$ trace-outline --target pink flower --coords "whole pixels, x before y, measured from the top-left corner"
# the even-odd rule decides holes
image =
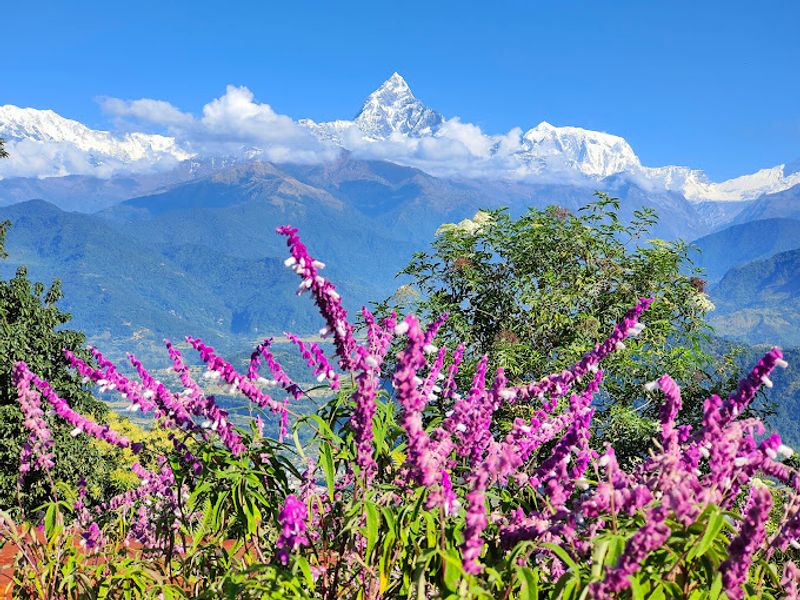
[[[321,313],[327,324],[327,333],[334,335],[334,340],[342,369],[349,371],[353,369],[354,352],[357,344],[353,335],[353,328],[347,319],[347,313],[342,304],[340,295],[335,291],[335,286],[318,273],[325,266],[311,257],[297,234],[297,229],[287,225],[276,228],[279,234],[286,236],[291,255],[286,264],[295,271],[302,280],[298,291],[298,295],[310,290]]]
[[[281,532],[276,543],[278,550],[278,557],[283,566],[288,564],[291,553],[303,546],[308,544],[306,533],[306,521],[308,517],[308,512],[306,504],[297,499],[294,495],[288,495],[278,518],[281,528]]]
[[[739,600],[745,596],[742,586],[746,580],[753,557],[758,551],[765,537],[765,527],[772,505],[772,497],[768,488],[762,484],[756,484],[751,487],[749,501],[739,535],[731,541],[729,552],[729,558],[721,565],[720,570],[722,574],[723,589],[731,600]]]
[[[39,469],[48,471],[54,466],[53,441],[51,432],[44,419],[44,414],[41,408],[39,392],[31,387],[33,377],[24,362],[20,362],[15,365],[12,377],[17,388],[19,405],[23,415],[23,424],[29,433],[28,442],[23,445],[21,450],[19,472],[21,478],[31,470],[31,458]]]

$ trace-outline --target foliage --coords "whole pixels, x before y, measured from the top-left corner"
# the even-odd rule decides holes
[[[587,348],[594,346],[640,296],[651,295],[656,299],[649,311],[648,329],[630,344],[630,351],[610,357],[599,403],[607,403],[608,414],[597,415],[599,443],[613,439],[621,460],[646,452],[640,440],[650,438],[656,426],[658,403],[642,402],[641,385],[668,372],[684,387],[685,421],[697,424],[702,416],[702,401],[711,392],[723,391],[737,371],[715,372],[720,365],[705,351],[709,330],[704,317],[710,305],[690,259],[690,247],[681,241],[645,240],[657,217],[650,209],[636,211],[630,224],[619,220],[619,201],[599,192],[597,200],[574,213],[555,206],[543,210],[532,208],[515,220],[505,210],[481,211],[472,219],[440,227],[430,251],[417,253],[402,273],[413,278],[408,290],[391,302],[397,310],[409,308],[431,321],[443,313],[449,316],[439,335],[448,345],[465,344],[465,373],[470,375],[483,355],[491,356],[489,368],[503,367],[511,382],[521,382],[541,373],[559,371],[576,362]],[[520,413],[514,410],[506,422]]]
[[[14,277],[9,280],[0,280],[0,410],[0,506],[9,509],[19,505],[29,512],[48,498],[49,481],[39,476],[32,476],[26,483],[21,495],[17,494],[17,464],[25,435],[22,416],[17,401],[17,390],[12,380],[11,372],[16,361],[25,360],[79,410],[103,419],[108,414],[104,403],[94,398],[69,369],[61,350],[66,348],[88,356],[81,348],[85,340],[81,333],[64,327],[69,321],[69,316],[58,308],[57,303],[61,296],[60,282],[56,281],[47,290],[42,283],[31,283],[24,267],[20,267]],[[83,475],[100,496],[116,491],[109,485],[108,472],[115,467],[112,459],[94,447],[70,436],[68,428],[54,420],[53,432],[56,438],[57,466],[52,476],[58,481],[75,481]],[[0,223],[0,258],[5,258],[4,243],[9,222]]]
[[[31,525],[16,526],[3,514],[2,536],[18,548],[13,591],[18,597],[381,598],[763,598],[798,597],[800,573],[793,561],[800,529],[800,474],[783,459],[793,454],[775,435],[762,439],[759,421],[741,416],[761,386],[770,384],[773,369],[788,366],[777,348],[768,352],[728,398],[708,397],[701,424],[693,429],[675,423],[682,407],[681,388],[666,374],[647,386],[648,394],[660,395],[657,452],[630,473],[620,469],[611,446],[596,452],[589,445],[594,398],[605,373],[599,369],[646,330],[652,298],[642,298],[620,318],[605,341],[589,347],[569,369],[520,385],[510,384],[501,368],[487,378],[486,363],[479,364],[469,388],[458,386],[459,350],[435,345],[441,320],[423,328],[415,317],[377,319],[363,309],[364,338],[357,338],[337,293],[291,227],[284,228],[292,254],[286,263],[302,278],[298,293],[310,293],[326,322],[321,333],[332,337],[337,363],[330,362],[318,345],[296,345],[320,382],[335,393],[317,414],[293,414],[292,406],[310,392],[288,377],[265,340],[252,355],[247,372],[240,372],[199,339],[186,339],[206,364],[205,380],[228,385],[252,403],[255,418],[248,428],[236,427],[192,375],[177,348],[167,345],[180,389],[172,392],[133,357],[137,378],[129,378],[95,349],[93,365],[70,351],[65,356],[78,373],[154,417],[157,426],[167,432],[171,447],[154,466],[131,465],[140,486],[101,505],[92,505],[83,489],[63,486],[45,511],[41,533]],[[138,456],[149,451],[147,440],[143,445],[72,410],[43,378],[21,362],[14,369],[31,445],[21,467],[46,471],[49,430],[38,423],[47,404],[82,437],[88,434]],[[531,420],[515,419],[510,434],[496,437],[491,424],[501,405],[525,404],[536,408]],[[264,434],[264,417],[276,414],[279,436]],[[384,363],[394,339],[402,347],[395,364]],[[432,409],[439,402],[450,408],[443,415]],[[311,442],[301,443],[304,429],[312,431]]]
[[[20,267],[13,278],[0,281],[0,429],[0,507],[15,512],[20,509],[30,513],[48,499],[51,482],[74,482],[83,477],[91,498],[98,500],[112,496],[128,488],[133,482],[130,472],[131,456],[99,442],[88,444],[70,435],[70,429],[59,421],[48,418],[55,438],[56,466],[49,479],[36,474],[27,478],[22,489],[18,489],[18,463],[25,436],[23,417],[18,404],[18,391],[12,380],[13,365],[24,359],[29,366],[48,380],[56,390],[78,410],[124,430],[136,439],[148,439],[153,450],[164,449],[151,434],[109,412],[105,403],[95,398],[71,371],[62,351],[66,349],[88,359],[91,353],[83,349],[85,338],[81,332],[66,327],[70,320],[70,315],[60,310],[57,303],[62,299],[61,285],[57,279],[47,290],[42,283],[31,282],[24,267]],[[0,224],[0,258],[6,258],[4,241],[10,225],[7,221]],[[154,455],[138,459],[153,463]]]

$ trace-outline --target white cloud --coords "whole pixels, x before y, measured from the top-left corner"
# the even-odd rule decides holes
[[[10,156],[0,163],[0,178],[17,177],[57,177],[69,175],[88,175],[101,178],[109,178],[120,174],[165,171],[172,169],[178,165],[182,157],[177,157],[168,151],[160,151],[150,146],[147,152],[138,157],[128,153],[116,155],[88,152],[72,143],[63,141],[43,141],[28,139],[6,141],[6,148]]]
[[[96,131],[47,111],[14,108],[7,120],[12,125],[25,120],[29,121],[28,133],[20,133],[20,144],[30,137],[32,144],[20,146],[18,156],[25,158],[21,163],[0,165],[1,175],[27,173],[45,176],[67,173],[96,174],[104,178],[122,172],[144,172],[169,168],[170,164],[192,157],[256,157],[276,163],[320,163],[336,159],[344,148],[358,158],[385,160],[419,168],[434,175],[504,179],[563,178],[565,174],[557,160],[547,164],[539,151],[533,158],[525,156],[532,148],[520,128],[498,135],[486,134],[476,125],[453,118],[444,120],[433,135],[407,136],[397,132],[382,141],[369,138],[352,121],[337,121],[329,123],[299,122],[277,112],[268,104],[256,101],[252,92],[246,87],[228,86],[223,95],[207,103],[194,116],[163,100],[145,98],[133,100],[105,97],[97,101],[117,125],[117,133]],[[38,133],[43,131],[54,132],[43,137]],[[568,176],[579,177],[573,168]],[[0,135],[4,117],[0,112]]]
[[[434,175],[447,176],[480,177],[506,179],[522,179],[527,173],[519,161],[518,151],[522,150],[522,129],[515,128],[502,135],[487,135],[476,125],[455,118],[446,120],[433,136],[411,137],[396,134],[385,140],[374,141],[365,139],[357,127],[353,126],[340,131],[341,144],[359,158],[389,160],[421,169]]]
[[[179,110],[168,102],[160,100],[144,99],[129,101],[111,97],[100,97],[98,102],[105,113],[117,118],[131,118],[136,120],[163,126],[176,126],[192,122],[192,116]]]
[[[209,102],[202,109],[202,114],[199,118],[184,112],[165,101],[149,99],[127,101],[114,98],[103,98],[100,105],[109,114],[117,118],[133,118],[137,123],[163,127],[181,145],[201,155],[239,155],[243,152],[254,153],[266,160],[277,162],[315,163],[334,159],[341,151],[331,144],[320,141],[307,129],[289,117],[275,112],[269,104],[256,102],[253,94],[248,88],[228,85],[224,95]]]

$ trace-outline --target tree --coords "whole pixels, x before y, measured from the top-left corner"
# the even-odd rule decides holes
[[[64,327],[69,321],[70,315],[60,310],[56,304],[62,296],[60,282],[56,280],[47,290],[42,283],[30,282],[26,267],[20,267],[12,279],[0,281],[0,506],[5,509],[17,506],[17,485],[20,448],[26,438],[17,399],[17,391],[12,381],[12,370],[17,361],[25,361],[33,371],[50,380],[55,390],[79,411],[103,420],[109,411],[106,405],[92,396],[68,367],[62,351],[66,348],[89,360],[88,352],[84,349],[85,338],[82,333]],[[99,447],[69,435],[69,428],[58,423],[53,429],[56,440],[56,466],[53,472],[53,480],[74,484],[81,476],[86,479],[91,494],[101,496],[111,492],[109,474],[114,468],[116,455],[103,453]],[[42,480],[42,473],[31,473],[26,478],[21,497],[22,504],[29,510],[41,504],[47,497],[46,489],[50,482]],[[6,259],[5,240],[10,222],[0,222],[0,259]]]
[[[601,398],[614,398],[614,402],[599,405],[602,413],[596,433],[600,441],[613,438],[619,453],[635,454],[643,451],[642,439],[649,439],[655,429],[655,406],[641,385],[668,372],[682,384],[689,420],[699,421],[708,388],[729,382],[730,368],[719,369],[706,349],[710,331],[703,317],[711,306],[688,256],[688,245],[680,241],[645,240],[657,216],[650,210],[636,211],[631,223],[623,223],[618,216],[619,200],[597,193],[598,199],[574,214],[564,208],[530,209],[516,220],[505,210],[481,211],[472,219],[440,227],[430,251],[417,253],[402,273],[413,279],[390,303],[400,310],[410,309],[429,319],[446,312],[450,315],[439,336],[450,344],[465,343],[465,361],[474,365],[484,353],[493,358],[489,368],[503,367],[510,380],[518,382],[568,367],[607,335],[615,323],[640,297],[652,296],[656,299],[644,318],[647,326],[641,335],[609,360]],[[518,407],[506,419],[527,410],[531,407]]]

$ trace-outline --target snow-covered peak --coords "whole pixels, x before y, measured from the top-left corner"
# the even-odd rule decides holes
[[[379,140],[388,138],[395,134],[419,137],[433,134],[442,123],[443,117],[416,98],[404,78],[396,72],[376,90],[368,96],[354,121],[355,125],[369,138]]]
[[[800,183],[800,167],[782,165],[720,183],[711,182],[703,171],[683,166],[644,167],[627,140],[617,135],[570,126],[556,126],[544,120],[524,133],[517,128],[501,135],[484,134],[477,126],[454,119],[446,119],[418,100],[402,76],[395,73],[367,98],[355,121],[341,120],[319,123],[306,119],[299,121],[320,139],[345,147],[360,156],[385,159],[421,168],[434,174],[475,176],[543,181],[567,180],[596,186],[598,180],[612,176],[629,177],[645,187],[678,192],[693,201],[711,200],[730,201],[746,200],[789,188]]]
[[[413,95],[406,81],[398,72],[394,72],[373,94]]]
[[[640,162],[633,150],[624,138],[606,133],[588,130],[576,127],[556,127],[544,121],[522,135],[522,149],[519,153],[521,158],[540,169],[576,170],[589,177],[605,177],[640,167]]]
[[[0,162],[0,178],[11,176],[30,176],[43,177],[73,174],[108,176],[118,172],[144,172],[168,167],[190,158],[192,154],[179,147],[173,138],[162,135],[133,132],[115,136],[109,132],[94,130],[77,121],[65,118],[52,111],[4,105],[0,107],[0,137],[5,139],[10,158]]]
[[[683,167],[665,167],[649,170],[652,179],[657,180],[662,179],[665,188],[681,192],[687,199],[699,201],[709,200],[714,201],[738,201],[754,199],[762,195],[779,192],[800,184],[800,173],[782,164],[777,166],[760,170],[754,173],[719,182],[711,182],[704,172]]]

